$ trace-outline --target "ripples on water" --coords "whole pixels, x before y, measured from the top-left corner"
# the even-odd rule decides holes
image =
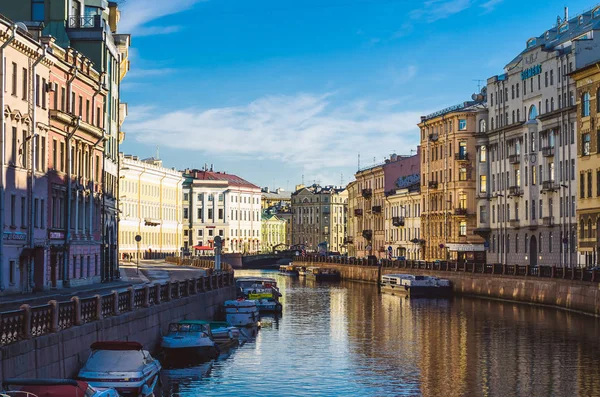
[[[347,282],[336,284],[316,283],[310,280],[294,279],[273,273],[240,270],[237,275],[264,275],[277,278],[282,294],[284,312],[281,318],[263,317],[263,326],[255,339],[221,357],[218,361],[184,369],[163,370],[162,377],[166,396],[400,396],[586,396],[600,396],[600,328],[598,319],[551,309],[459,297],[452,300],[411,300],[378,292],[375,285]]]

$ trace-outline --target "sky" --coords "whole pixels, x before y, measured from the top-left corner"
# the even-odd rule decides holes
[[[378,163],[393,154],[412,155],[420,141],[417,125],[422,115],[469,100],[487,78],[503,73],[504,66],[524,49],[526,40],[552,27],[568,5],[570,18],[595,5],[590,1],[442,0],[122,0],[119,32],[133,35],[130,52],[131,70],[122,82],[121,95],[129,110],[123,129],[127,135],[120,151],[144,158],[158,155],[166,167],[179,169],[208,167],[237,175],[261,187],[292,189],[298,184],[347,185],[358,168]]]

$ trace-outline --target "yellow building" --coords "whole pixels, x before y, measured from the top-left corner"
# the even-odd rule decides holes
[[[276,249],[283,250],[288,249],[288,245],[286,243],[286,220],[282,219],[277,215],[263,212],[262,216],[261,231],[262,236],[261,243],[261,249],[262,253],[271,253]]]
[[[487,117],[486,103],[474,101],[456,105],[421,118],[420,128],[421,156],[422,161],[421,168],[421,235],[424,240],[425,260],[470,260],[485,261],[484,239],[474,233],[477,224],[476,203],[476,174],[474,166],[476,149],[476,140],[475,136],[479,122]]]
[[[398,189],[388,194],[385,203],[385,238],[387,246],[392,248],[392,256],[396,258],[403,258],[407,260],[419,260],[423,259],[421,230],[421,220],[420,218],[421,198],[418,179],[417,183],[402,189]]]
[[[292,244],[305,247],[308,252],[325,252],[323,251],[346,253],[346,233],[348,197],[347,192],[343,187],[314,185],[306,187],[299,185],[297,191],[292,194],[292,234]]]
[[[576,214],[579,226],[578,239],[578,265],[594,266],[598,264],[598,253],[600,249],[600,144],[600,102],[598,96],[600,92],[600,61],[597,56],[592,62],[585,62],[586,66],[580,67],[570,76],[575,80],[577,93],[577,157],[579,174],[578,181]],[[581,65],[578,58],[576,64]],[[584,51],[581,55],[585,55]]]
[[[139,251],[142,258],[161,258],[172,255],[178,255],[183,244],[182,207],[182,188],[183,178],[180,172],[162,167],[162,161],[153,158],[140,160],[135,156],[121,155],[120,181],[119,251],[120,259],[137,258],[138,245],[135,239],[135,235],[140,235]]]
[[[355,175],[357,185],[355,189],[356,196],[352,197],[354,207],[353,214],[353,225],[355,234],[352,236],[356,253],[354,256],[361,257],[372,255],[384,256],[385,252],[385,229],[383,213],[383,208],[385,199],[384,188],[384,163],[359,170]]]
[[[346,243],[348,256],[351,257],[357,257],[358,247],[357,237],[362,233],[362,219],[360,216],[360,210],[358,213],[355,209],[359,209],[358,204],[358,198],[360,195],[358,189],[358,181],[352,181],[347,185],[346,190],[348,193],[348,214]]]

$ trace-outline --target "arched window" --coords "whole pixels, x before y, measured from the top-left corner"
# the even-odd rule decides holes
[[[585,224],[583,219],[582,218],[580,225],[580,234],[582,237],[585,236]]]
[[[582,96],[582,117],[586,117],[590,115],[590,96],[588,92],[585,92]]]
[[[588,232],[587,236],[588,238],[592,238],[592,222],[590,218],[588,221]]]
[[[479,123],[479,132],[484,133],[486,132],[486,122],[483,118]]]
[[[551,98],[550,101],[550,111],[554,111],[554,98]]]
[[[518,233],[515,237],[515,253],[517,253],[520,251],[518,250],[519,244],[519,237]]]
[[[518,123],[520,120],[520,109],[517,109],[516,115],[517,121]]]
[[[534,120],[537,118],[538,114],[537,109],[535,105],[533,105],[530,107],[529,114],[529,120]]]

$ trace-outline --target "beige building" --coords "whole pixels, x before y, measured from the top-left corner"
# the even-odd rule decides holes
[[[286,191],[281,188],[278,188],[274,191],[269,191],[269,187],[264,187],[261,192],[261,206],[262,210],[270,208],[275,207],[279,209],[289,208],[291,204],[291,192]]]
[[[483,96],[481,94],[476,101],[459,104],[422,117],[419,126],[421,133],[422,162],[421,167],[421,233],[424,244],[425,260],[485,261],[484,238],[474,233],[477,225],[476,198],[478,196],[475,170],[476,134],[480,126],[486,124],[487,112]]]
[[[182,207],[182,188],[183,178],[180,172],[162,166],[162,161],[152,158],[141,160],[135,156],[121,155],[120,185],[119,252],[120,259],[137,258],[138,246],[134,236],[141,235],[141,241],[139,247],[141,258],[162,258],[166,256],[178,255],[183,244]]]
[[[369,255],[377,255],[381,257],[385,256],[385,229],[383,212],[383,208],[385,199],[384,188],[385,181],[383,163],[359,170],[355,175],[357,186],[355,189],[357,196],[352,196],[354,210],[352,215],[353,219],[353,224],[356,234],[352,235],[355,252],[353,256],[362,257]]]
[[[600,251],[600,100],[600,54],[593,50],[598,47],[584,43],[584,49],[576,54],[577,70],[570,75],[576,84],[577,118],[577,154],[578,170],[577,207],[576,211],[579,228],[578,239],[578,265],[585,266],[597,266],[599,260],[598,255]],[[598,43],[600,39],[595,38],[591,41]]]
[[[361,211],[357,212],[360,194],[358,190],[358,181],[352,181],[347,185],[346,189],[348,193],[348,213],[347,230],[346,243],[348,256],[353,257],[358,257],[358,248],[357,237],[362,233],[362,224]]]
[[[347,253],[345,242],[346,236],[347,214],[348,196],[347,192],[343,187],[314,185],[306,187],[300,185],[297,191],[292,194],[292,220],[293,226],[292,244],[304,246],[308,252],[334,252]]]
[[[288,249],[289,245],[286,244],[286,231],[287,221],[281,218],[276,214],[272,214],[263,212],[262,217],[261,231],[262,235],[261,242],[261,253],[271,253],[275,250],[283,250]]]
[[[406,188],[396,190],[387,196],[385,202],[385,238],[388,249],[391,247],[391,256],[395,258],[403,258],[407,260],[419,260],[423,259],[421,228],[421,198],[418,180],[417,184]]]

